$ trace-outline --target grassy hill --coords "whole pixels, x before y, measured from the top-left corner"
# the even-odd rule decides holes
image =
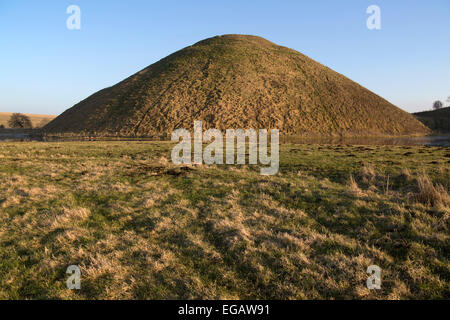
[[[436,132],[445,133],[450,133],[450,107],[446,107],[438,110],[419,112],[413,114],[416,118],[424,124],[431,129]]]
[[[175,128],[192,128],[194,120],[204,120],[204,128],[278,128],[284,135],[396,135],[425,134],[430,131],[411,115],[347,78],[294,50],[280,46],[256,36],[234,35],[225,35],[204,40],[174,53],[117,84],[96,93],[72,107],[46,126],[48,133],[85,134],[101,136],[134,136],[167,137]]]
[[[46,123],[49,121],[53,120],[56,116],[52,115],[30,114],[24,114],[27,115],[30,119],[32,123],[34,129],[36,127],[41,127],[44,122]],[[8,121],[12,114],[13,113],[7,112],[0,112],[0,125],[4,125],[6,129],[7,127],[8,129]]]

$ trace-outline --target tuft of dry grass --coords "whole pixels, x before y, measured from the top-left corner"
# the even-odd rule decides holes
[[[407,181],[411,181],[412,179],[412,174],[409,168],[405,167],[403,167],[401,171],[401,177]]]
[[[364,183],[368,183],[371,182],[376,178],[377,174],[375,168],[372,166],[374,165],[368,164],[367,163],[362,166],[360,170],[360,175]]]
[[[348,182],[348,188],[349,194],[355,197],[359,197],[363,195],[363,191],[359,188],[358,184],[352,174],[350,174]]]
[[[448,192],[443,185],[439,184],[434,184],[428,175],[424,172],[417,177],[417,185],[419,190],[414,196],[415,201],[426,205],[433,206],[439,206],[446,205],[450,204],[450,196]]]

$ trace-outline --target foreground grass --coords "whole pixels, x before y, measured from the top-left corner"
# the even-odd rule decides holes
[[[242,299],[322,299],[345,298],[372,299],[449,298],[450,287],[449,242],[449,214],[450,149],[446,148],[371,146],[282,145],[280,154],[281,168],[277,176],[260,176],[258,166],[195,166],[187,168],[176,167],[169,162],[171,145],[167,143],[137,142],[67,142],[63,143],[0,143],[0,299],[7,299],[116,299],[219,298]],[[382,267],[382,290],[366,289],[367,267],[373,264]],[[72,264],[79,265],[82,271],[81,290],[66,289],[67,267]]]

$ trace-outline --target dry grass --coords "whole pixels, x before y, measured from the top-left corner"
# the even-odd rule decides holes
[[[373,182],[377,175],[375,168],[370,164],[364,164],[360,171],[360,175],[365,183]]]
[[[169,162],[171,144],[142,142],[67,142],[63,143],[0,143],[0,299],[248,299],[444,299],[448,297],[450,268],[448,250],[450,213],[447,194],[441,191],[450,178],[445,148],[409,148],[415,157],[398,156],[406,152],[403,147],[378,147],[365,151],[353,146],[281,145],[281,168],[277,176],[261,176],[256,166],[197,166],[185,171]],[[382,290],[373,291],[366,288],[366,269],[371,263],[382,267]],[[64,272],[72,263],[81,267],[81,290],[68,290],[65,285],[68,275]],[[411,201],[411,193],[420,193],[421,202]],[[388,194],[384,191],[388,175],[390,179]],[[406,167],[410,180],[404,177]]]
[[[359,187],[352,174],[350,174],[348,184],[349,192],[352,196],[357,197],[359,197],[363,195],[363,193],[361,189]]]
[[[410,181],[412,180],[412,174],[409,168],[402,168],[401,174],[404,179],[409,182]]]
[[[434,206],[441,206],[450,205],[450,196],[448,192],[444,186],[440,184],[433,184],[429,176],[424,172],[417,177],[417,183],[419,191],[415,195],[414,197],[417,202],[427,205]]]
[[[282,134],[302,136],[339,136],[427,134],[430,130],[411,115],[343,76],[300,53],[285,47],[278,46],[260,37],[241,35],[226,35],[207,39],[174,53],[119,83],[96,93],[66,111],[46,128],[52,133],[83,135],[168,137],[177,128],[191,129],[195,120],[202,120],[205,128],[227,129],[232,128],[279,128]]]

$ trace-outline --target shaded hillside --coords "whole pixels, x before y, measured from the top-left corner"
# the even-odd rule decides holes
[[[176,52],[119,83],[96,93],[72,107],[46,126],[48,133],[89,134],[107,136],[142,136],[167,137],[175,128],[192,128],[194,120],[203,120],[205,128],[214,127],[219,129],[232,128],[279,128],[283,134],[294,135],[372,135],[426,134],[429,130],[412,116],[356,83],[294,50],[276,45],[260,37],[239,35],[225,35],[207,39]]]
[[[445,133],[450,133],[450,107],[446,107],[438,110],[419,112],[413,114],[416,118],[424,124],[431,129],[436,132]]]

